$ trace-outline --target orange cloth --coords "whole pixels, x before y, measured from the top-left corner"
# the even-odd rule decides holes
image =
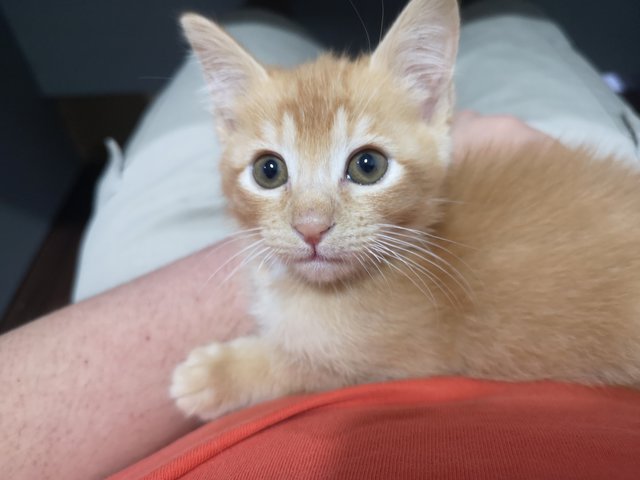
[[[313,395],[289,397],[235,413],[208,424],[111,478],[115,480],[144,479],[148,480],[254,479],[510,479],[640,479],[640,392],[619,388],[596,388],[547,382],[516,384],[456,378],[433,378],[364,385]]]

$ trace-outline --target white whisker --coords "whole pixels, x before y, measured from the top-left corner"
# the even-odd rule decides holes
[[[380,275],[384,280],[386,284],[388,289],[391,290],[391,287],[387,278],[378,264],[381,263],[386,263],[383,257],[378,255],[373,249],[369,247],[365,247],[364,252],[363,252],[365,256],[368,260],[370,257],[373,257],[372,263],[378,271]]]
[[[210,250],[206,255],[205,258],[209,258],[217,249],[229,243],[235,242],[239,240],[243,240],[260,235],[261,227],[258,227],[239,231],[229,235],[225,238],[213,246]]]
[[[366,262],[362,260],[362,259],[358,253],[354,253],[354,256],[359,263],[372,280],[375,278],[366,266]]]
[[[469,272],[475,276],[474,270],[461,258],[450,250],[443,246],[430,240],[420,237],[429,235],[427,233],[416,230],[414,234],[407,234],[409,233],[390,231],[387,227],[383,227],[382,231],[396,237],[400,237],[407,238],[411,240],[426,244],[431,247],[433,247],[443,251],[450,255],[458,261],[469,270]],[[438,257],[443,262],[449,264],[446,262],[434,252],[430,251],[430,253]]]
[[[383,42],[382,41],[383,32],[384,24],[384,0],[381,0],[381,19],[380,24],[379,39],[379,43]]]
[[[460,205],[466,203],[463,201],[459,201],[447,198],[431,198],[429,201],[436,203],[445,204],[456,204]]]
[[[372,45],[371,47],[371,42],[368,30],[367,31],[366,25],[361,15],[352,0],[348,0],[356,14],[364,30],[367,39],[369,52],[370,50],[371,52]]]
[[[237,252],[229,258],[223,263],[210,275],[208,277],[200,289],[198,293],[200,294],[208,284],[211,280],[213,278],[225,267],[231,262],[238,257],[248,250],[256,248],[262,243],[264,242],[264,239],[259,239]]]
[[[385,258],[385,263],[390,267],[396,270],[406,278],[426,297],[430,300],[433,305],[437,308],[437,303],[433,294],[426,284],[424,282],[419,275],[418,275],[409,267],[412,272],[419,278],[426,289],[426,291],[422,288],[402,269],[395,265],[391,262]],[[401,261],[403,259],[398,259]]]
[[[233,271],[229,273],[225,279],[219,285],[224,285],[228,281],[242,268],[246,266],[252,262],[255,258],[268,251],[271,248],[267,246],[257,251],[254,250],[248,257],[244,258],[242,262],[239,265],[235,267]]]
[[[408,263],[413,266],[426,276],[431,282],[433,282],[446,297],[449,302],[453,305],[460,305],[454,293],[449,286],[439,281],[438,276],[413,260],[397,251],[395,249],[400,247],[382,242],[380,242],[386,250],[390,251],[395,258],[402,259],[406,265]]]
[[[474,249],[473,247],[450,240],[425,231],[418,230],[400,226],[391,224],[384,224],[382,223],[377,226],[398,229],[416,234],[425,236],[436,239],[462,247],[470,249]]]
[[[381,253],[384,252],[399,261],[403,263],[406,267],[410,269],[411,271],[429,291],[430,295],[432,293],[430,288],[425,284],[421,276],[417,274],[413,267],[421,267],[410,259],[381,242],[378,240],[375,242],[378,249]],[[432,273],[422,267],[422,271],[428,279],[435,283],[435,279]]]
[[[460,263],[468,272],[471,275],[479,282],[479,278],[474,269],[463,259],[447,248],[433,241],[418,236],[418,234],[427,236],[428,234],[416,230],[414,234],[403,233],[384,229],[382,231],[394,237],[401,237],[406,238],[414,242],[418,242],[445,252]],[[419,250],[423,251],[444,264],[448,267],[465,282],[470,294],[470,297],[474,296],[473,291],[463,274],[450,263],[431,249],[424,250],[416,246]]]
[[[430,250],[420,247],[408,242],[383,234],[379,234],[380,237],[392,243],[392,245],[387,245],[396,247],[404,251],[412,254],[438,269],[454,281],[469,297],[473,297],[473,292],[472,288],[460,271],[454,267],[451,263],[442,258]],[[417,250],[438,260],[446,265],[452,272],[456,274],[455,276],[445,268],[433,261],[417,253],[412,250]]]
[[[272,248],[263,258],[257,268],[258,271],[261,270],[264,265],[269,265],[269,261],[275,256],[275,253]]]

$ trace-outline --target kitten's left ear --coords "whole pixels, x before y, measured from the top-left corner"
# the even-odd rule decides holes
[[[420,104],[423,117],[426,121],[449,120],[453,107],[453,73],[459,38],[459,14],[456,0],[412,0],[402,12],[371,57],[371,65],[388,69],[403,83]]]
[[[211,97],[219,132],[224,135],[230,132],[235,126],[234,110],[237,100],[257,81],[268,79],[267,71],[230,36],[214,23],[201,16],[189,13],[182,16],[180,20],[184,33],[200,61]]]

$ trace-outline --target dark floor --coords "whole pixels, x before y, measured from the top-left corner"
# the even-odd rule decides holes
[[[0,334],[36,318],[69,304],[75,269],[75,264],[82,236],[91,212],[94,186],[106,160],[106,152],[103,143],[105,137],[112,137],[121,145],[125,144],[149,101],[143,95],[119,95],[115,96],[65,98],[57,99],[59,114],[78,155],[82,160],[82,166],[73,188],[58,214],[50,231],[4,315],[0,320]]]
[[[69,303],[77,256],[83,231],[91,212],[91,200],[95,183],[101,169],[101,163],[97,161],[84,168],[76,182],[74,188],[57,217],[53,226],[46,238],[31,267],[8,308],[0,325],[0,333],[9,330],[38,317],[64,306]]]
[[[60,212],[50,232],[6,313],[0,321],[0,333],[16,327],[64,306],[69,303],[77,254],[83,232],[90,214],[94,186],[106,158],[106,153],[102,145],[104,137],[111,136],[123,146],[146,106],[148,99],[139,95],[124,96],[73,98],[59,99],[59,108],[68,132],[84,162],[84,167],[77,180],[74,188]],[[627,100],[640,112],[640,88],[627,94]]]

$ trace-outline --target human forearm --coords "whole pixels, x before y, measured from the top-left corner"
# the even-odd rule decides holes
[[[245,314],[242,272],[238,272],[221,289],[218,283],[227,276],[223,271],[208,281],[209,276],[236,251],[232,242],[209,251],[204,251],[124,286],[79,304],[63,309],[0,338],[0,449],[6,478],[100,478],[158,448],[194,427],[194,423],[183,418],[174,407],[167,394],[171,370],[195,346],[214,340],[224,340],[248,332],[252,327]],[[235,262],[229,262],[226,273],[235,268]]]

